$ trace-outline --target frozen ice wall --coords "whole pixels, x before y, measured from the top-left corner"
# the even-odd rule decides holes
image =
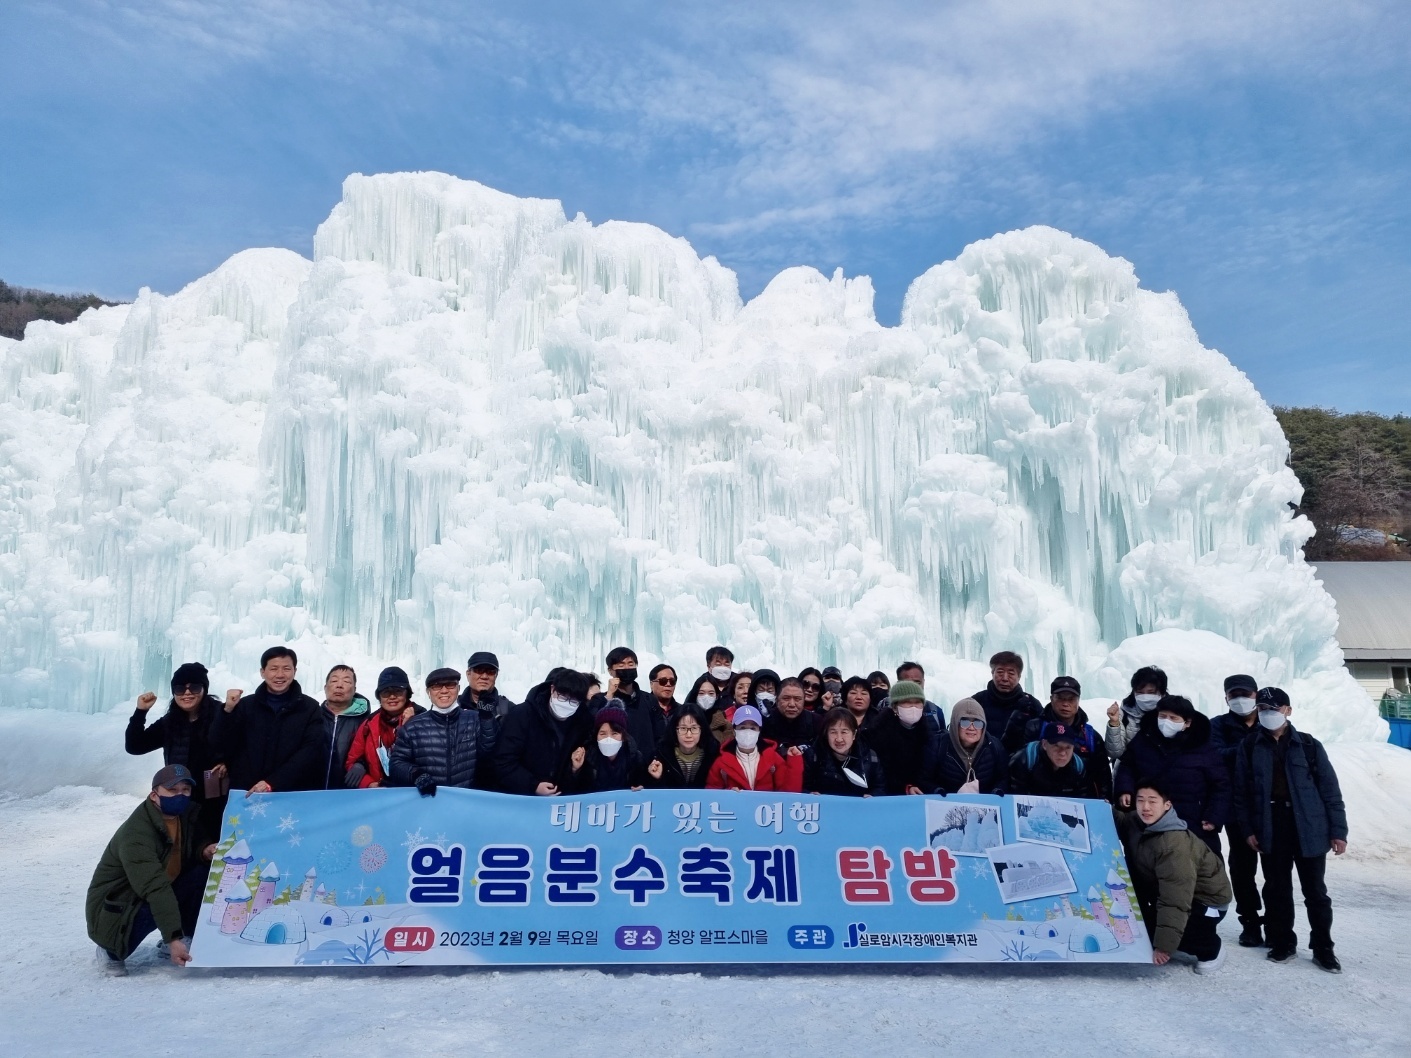
[[[501,654],[506,688],[519,693],[556,663],[598,668],[606,648],[623,641],[694,676],[711,642],[729,642],[744,666],[835,661],[848,672],[922,659],[935,697],[954,698],[979,688],[988,654],[1005,646],[1024,653],[1030,687],[1073,672],[1090,699],[1121,694],[1135,665],[1158,662],[1208,711],[1219,707],[1221,677],[1242,670],[1291,690],[1303,725],[1319,734],[1375,738],[1381,721],[1341,663],[1333,604],[1299,554],[1310,528],[1287,507],[1300,493],[1277,422],[1244,375],[1200,343],[1175,296],[1141,290],[1129,264],[1052,228],[1012,232],[974,245],[913,283],[898,328],[876,323],[870,281],[791,268],[743,305],[732,272],[654,227],[566,218],[557,202],[519,199],[438,173],[349,177],[342,200],[315,236],[313,264],[282,250],[247,251],[171,298],[145,292],[133,306],[95,310],[70,325],[32,324],[23,342],[0,345],[0,695],[6,703],[98,710],[163,682],[176,661],[206,658],[219,682],[250,686],[260,649],[286,639],[300,649],[305,682],[316,686],[327,663],[348,658],[367,674],[395,661],[418,673],[484,648]]]

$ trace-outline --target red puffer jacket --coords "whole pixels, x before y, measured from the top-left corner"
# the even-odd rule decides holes
[[[359,788],[367,788],[375,785],[388,785],[388,777],[377,749],[381,746],[389,756],[400,724],[388,720],[387,716],[379,707],[355,733],[346,762],[346,769],[350,770],[356,765],[362,765],[366,772],[358,783]],[[413,703],[399,715],[403,721],[426,710]]]
[[[744,769],[737,758],[733,739],[726,743],[712,765],[706,780],[706,788],[714,789],[799,792],[801,776],[795,774],[796,770],[788,766],[778,753],[774,742],[761,738],[758,744],[759,763],[756,770],[754,786],[750,784]]]

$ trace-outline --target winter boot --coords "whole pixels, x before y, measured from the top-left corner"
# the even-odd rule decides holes
[[[1261,920],[1255,919],[1244,924],[1237,943],[1242,947],[1265,947],[1266,943],[1262,929]]]
[[[95,961],[102,972],[111,977],[124,977],[129,974],[124,960],[115,957],[104,948],[98,947],[96,951]]]
[[[1322,969],[1333,974],[1340,974],[1342,970],[1340,962],[1331,950],[1313,951],[1313,961]]]
[[[1277,963],[1284,963],[1293,959],[1296,955],[1296,948],[1292,947],[1280,947],[1272,949],[1266,954],[1266,960]]]

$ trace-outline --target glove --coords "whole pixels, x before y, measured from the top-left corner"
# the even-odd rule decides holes
[[[423,773],[415,779],[415,786],[418,791],[423,797],[430,796],[434,797],[437,790],[437,784],[429,774]]]
[[[345,778],[345,787],[354,789],[359,788],[361,783],[368,772],[363,764],[359,763],[352,766],[347,772]]]

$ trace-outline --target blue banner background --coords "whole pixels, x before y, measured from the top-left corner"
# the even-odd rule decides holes
[[[984,796],[854,798],[713,791],[643,791],[554,799],[443,789],[428,799],[409,789],[232,795],[192,951],[197,966],[720,963],[743,962],[1149,962],[1152,955],[1108,805],[1103,802]]]

